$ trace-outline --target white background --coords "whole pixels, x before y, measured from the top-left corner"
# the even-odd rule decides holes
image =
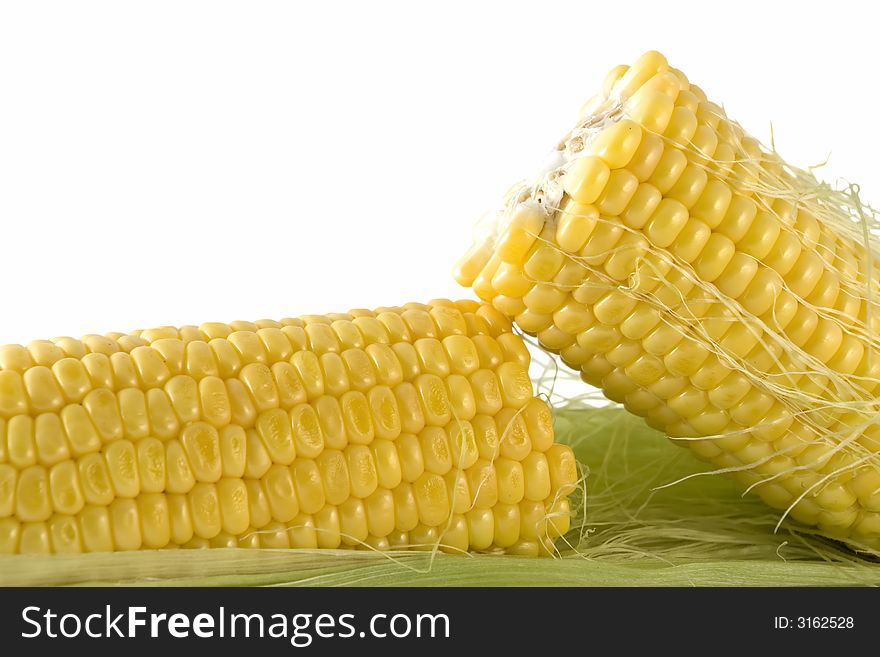
[[[287,316],[466,294],[450,279],[450,267],[470,242],[471,225],[517,179],[532,174],[613,65],[630,62],[646,49],[659,49],[746,127],[766,141],[772,120],[778,149],[791,162],[807,166],[833,156],[824,176],[859,181],[866,199],[880,204],[878,101],[877,11],[870,2],[535,2],[522,3],[256,2],[5,2],[0,5],[0,343],[169,324]]]

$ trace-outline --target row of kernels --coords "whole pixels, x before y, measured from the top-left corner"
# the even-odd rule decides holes
[[[219,434],[209,425],[192,425],[185,430],[181,441],[173,440],[164,444],[155,438],[148,437],[134,443],[123,439],[106,446],[103,452],[89,454],[77,460],[64,460],[50,467],[31,465],[19,471],[11,466],[0,466],[4,503],[0,516],[15,514],[23,520],[45,519],[51,511],[68,514],[76,513],[86,504],[107,505],[116,497],[133,498],[143,493],[174,492],[188,492],[198,482],[217,482],[222,476],[234,477],[243,475],[245,463],[244,431],[231,426]]]
[[[466,513],[475,509],[488,509],[500,504],[542,504],[549,499],[562,499],[572,491],[577,475],[573,457],[567,448],[560,447],[525,463],[524,469],[521,464],[500,459],[496,463],[498,475],[491,464],[484,462],[467,476],[450,473],[445,477],[432,472],[424,472],[412,482],[404,481],[391,488],[374,485],[363,492],[367,495],[334,495],[331,489],[324,496],[318,492],[304,493],[296,475],[291,476],[282,468],[276,468],[271,477],[262,481],[248,480],[247,485],[252,527],[261,528],[273,522],[289,522],[300,513],[314,514],[324,507],[324,503],[339,507],[344,522],[359,541],[365,538],[352,531],[352,525],[362,525],[365,533],[383,537],[395,529],[409,532],[419,523],[428,526],[438,526],[447,522],[451,513]],[[313,482],[321,476],[316,472],[307,479]],[[470,490],[470,485],[477,486],[475,493]],[[352,486],[357,485],[354,476]]]
[[[509,322],[470,304],[436,300],[433,305],[401,309],[400,313],[380,313],[374,318],[371,313],[356,317],[349,315],[328,323],[302,322],[298,326],[290,319],[286,324],[264,321],[257,324],[238,322],[231,325],[205,324],[196,336],[168,327],[141,331],[136,335],[115,334],[111,337],[86,336],[81,343],[68,338],[55,339],[61,346],[49,341],[35,341],[26,347],[19,345],[0,346],[0,370],[24,371],[34,366],[51,367],[63,359],[81,360],[92,353],[105,357],[113,365],[97,364],[96,369],[111,370],[118,379],[116,387],[122,387],[139,376],[145,386],[161,385],[170,373],[187,373],[196,377],[209,374],[222,375],[220,370],[237,371],[242,365],[255,362],[272,363],[288,360],[295,350],[311,349],[320,353],[339,352],[376,343],[383,344],[396,341],[412,341],[422,338],[438,339],[467,333],[486,332],[494,337],[510,329]],[[160,351],[160,356],[148,344]]]
[[[426,474],[444,476],[464,471],[475,498],[468,503],[491,505],[498,496],[498,471],[502,476],[502,497],[526,496],[540,498],[562,486],[571,473],[570,451],[556,446],[546,439],[546,426],[534,427],[535,421],[541,423],[542,409],[529,413],[517,442],[499,434],[493,418],[478,415],[473,424],[454,422],[444,429],[429,426],[418,436],[404,433],[397,441],[377,440],[370,445],[350,445],[342,450],[326,449],[314,461],[297,459],[293,470],[307,468],[323,486],[323,494],[328,502],[337,504],[351,496],[362,498],[368,496],[379,487],[393,488],[401,482],[414,483]],[[246,477],[263,478],[274,468],[273,481],[285,483],[284,490],[292,489],[289,481],[295,480],[294,474],[287,475],[274,464],[258,440],[249,433],[247,459],[243,472]],[[527,449],[532,446],[544,449],[546,453]],[[535,438],[529,442],[529,423]]]
[[[171,542],[184,543],[194,536],[212,538],[222,531],[235,535],[247,530],[248,511],[246,490],[241,479],[224,479],[215,484],[199,484],[187,495],[144,493],[135,498],[118,498],[105,505],[86,504],[76,513],[54,513],[40,520],[0,519],[0,552],[90,552],[165,547]]]
[[[175,376],[161,389],[151,389],[146,394],[138,388],[127,388],[116,394],[103,387],[87,393],[82,403],[63,406],[60,414],[42,413],[37,420],[44,428],[38,435],[55,436],[52,426],[73,425],[74,454],[92,451],[101,443],[124,437],[138,439],[152,433],[161,437],[173,435],[181,424],[203,419],[220,428],[232,421],[250,427],[259,413],[280,406],[295,409],[307,399],[323,397],[328,380],[334,394],[339,395],[354,433],[363,425],[363,432],[372,433],[374,424],[379,435],[398,433],[396,403],[409,399],[404,393],[396,398],[386,386],[371,385],[367,395],[358,390],[347,390],[347,375],[328,368],[316,370],[304,360],[294,362],[301,367],[278,362],[271,370],[260,363],[245,366],[238,379],[224,381],[211,375],[198,382],[184,375]],[[460,374],[449,374],[444,381],[434,374],[417,374],[423,368],[413,362],[414,387],[420,408],[406,409],[408,413],[427,414],[427,423],[446,424],[450,412],[467,417],[478,403],[482,407],[500,402],[517,407],[526,401],[523,362],[527,365],[529,353],[512,341],[486,339],[475,344],[464,339],[452,345],[457,371],[472,372],[470,381]],[[28,435],[7,452],[17,455],[26,444],[21,465],[29,465],[35,457],[33,420],[28,416],[15,413],[11,419],[26,431],[15,430],[14,435]],[[58,447],[52,443],[51,451],[59,451],[57,456],[40,451],[40,459],[48,463],[68,457],[69,451],[63,438]],[[25,402],[17,403],[13,394],[4,397],[12,410],[21,411]],[[480,364],[495,366],[497,373],[475,369]],[[502,362],[511,356],[519,362]],[[7,372],[8,377],[18,377],[16,372]],[[480,398],[475,400],[473,386]]]
[[[117,334],[116,338],[92,335],[84,336],[81,341],[67,336],[46,340],[34,340],[26,346],[14,344],[0,346],[0,370],[9,369],[21,371],[34,366],[52,367],[56,362],[65,358],[80,359],[90,353],[99,353],[109,356],[118,352],[128,353],[145,344],[143,340],[134,335]]]
[[[182,546],[192,548],[233,546],[252,548],[352,548],[385,550],[394,549],[432,550],[436,545],[447,551],[486,550],[497,548],[510,548],[521,541],[541,545],[545,552],[548,548],[548,540],[564,534],[570,526],[570,508],[566,499],[560,499],[546,503],[525,501],[517,505],[499,504],[497,509],[475,509],[462,513],[451,513],[440,525],[426,525],[411,515],[404,524],[408,529],[400,529],[387,500],[387,493],[372,500],[355,500],[343,506],[327,505],[315,514],[301,514],[287,523],[273,521],[260,528],[252,527],[238,538],[223,532],[211,540],[195,537]]]

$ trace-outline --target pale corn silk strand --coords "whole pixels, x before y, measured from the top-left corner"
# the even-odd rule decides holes
[[[877,211],[859,200],[857,185],[832,186],[818,181],[813,172],[787,165],[774,150],[762,146],[657,53],[647,53],[632,66],[612,69],[601,93],[586,104],[578,121],[535,179],[512,187],[500,212],[487,216],[476,226],[474,246],[457,267],[456,278],[510,317],[594,385],[697,454],[781,511],[778,523],[790,515],[859,550],[875,552],[880,544],[880,411],[876,391],[880,383],[876,259]],[[647,336],[636,331],[618,344],[593,340],[609,324],[620,339],[621,323],[643,310],[656,321]],[[677,377],[703,378],[702,392],[683,388],[697,408],[691,414],[679,390],[660,390]],[[718,214],[708,190],[717,182],[734,192]],[[669,353],[684,344],[692,362],[679,361],[678,372],[668,372]],[[636,130],[643,140],[621,157],[627,130]],[[679,166],[651,155],[651,139],[663,155],[680,153]],[[714,258],[720,258],[727,247],[725,268],[705,279]],[[653,334],[660,346],[642,360],[638,356]],[[639,216],[637,205],[653,197],[653,215]],[[659,202],[684,211],[661,216]],[[715,372],[699,372],[699,362],[715,362]],[[580,241],[570,238],[580,220],[582,233]],[[592,185],[588,200],[573,198]],[[605,149],[612,164],[597,163]],[[571,308],[587,318],[578,324]]]

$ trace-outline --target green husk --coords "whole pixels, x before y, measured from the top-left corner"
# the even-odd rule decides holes
[[[602,586],[843,586],[880,584],[880,564],[870,555],[862,555],[786,520],[776,529],[779,515],[751,496],[742,496],[731,481],[709,472],[687,453],[618,407],[598,407],[571,403],[556,410],[558,439],[572,445],[585,470],[584,486],[573,498],[574,517],[571,530],[558,544],[561,553],[555,559],[488,555],[457,556],[434,552],[380,554],[362,551],[259,550],[217,549],[196,551],[172,550],[66,556],[7,556],[0,558],[0,582],[4,585],[325,585],[370,586],[446,585],[457,586],[519,585]]]

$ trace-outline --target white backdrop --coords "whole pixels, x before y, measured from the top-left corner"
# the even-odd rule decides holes
[[[766,141],[772,120],[778,149],[791,162],[806,166],[832,157],[824,175],[859,181],[868,201],[880,202],[876,10],[869,2],[620,2],[534,2],[513,3],[446,2],[441,7],[399,2],[5,2],[0,5],[0,343],[158,325],[287,316],[466,294],[450,279],[450,267],[470,242],[470,226],[516,180],[533,172],[613,65],[630,62],[644,50],[657,48],[750,130]]]

